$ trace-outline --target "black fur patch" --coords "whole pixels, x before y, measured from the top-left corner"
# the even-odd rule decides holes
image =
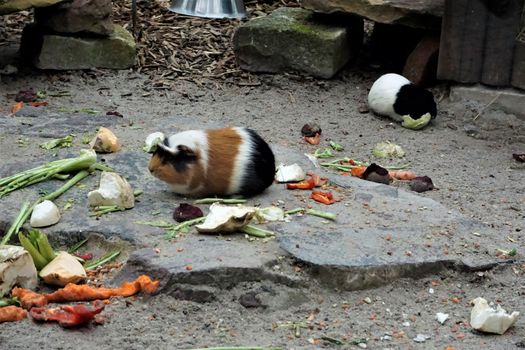
[[[275,158],[273,152],[267,143],[254,131],[250,129],[245,129],[249,134],[254,146],[247,165],[247,170],[245,178],[243,179],[239,194],[246,197],[256,195],[261,193],[273,183],[275,174]]]
[[[393,107],[395,112],[401,116],[408,115],[413,119],[418,119],[427,113],[430,113],[431,117],[435,119],[437,112],[437,108],[432,93],[424,89],[413,84],[408,84],[401,87],[396,97],[397,97]]]
[[[196,162],[197,158],[193,152],[186,152],[179,147],[179,152],[175,153],[175,154],[161,147],[157,147],[157,148],[154,154],[158,156],[162,164],[167,164],[172,165],[177,172],[181,173],[185,172],[188,168],[189,164]],[[164,144],[169,147],[166,140],[165,138]]]

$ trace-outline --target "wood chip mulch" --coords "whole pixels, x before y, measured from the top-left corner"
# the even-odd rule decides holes
[[[170,88],[170,81],[177,79],[186,79],[200,84],[210,79],[242,84],[253,80],[253,76],[249,73],[241,70],[237,64],[233,53],[232,40],[235,29],[246,20],[266,15],[280,7],[299,7],[298,0],[244,0],[248,17],[242,20],[230,19],[213,19],[185,16],[171,12],[167,9],[169,0],[137,0],[137,23],[134,31],[138,50],[136,70],[148,74],[154,82],[156,89]],[[19,41],[23,26],[33,20],[30,10],[5,16],[4,24],[0,24],[0,47]],[[133,33],[131,0],[113,0],[113,21]]]

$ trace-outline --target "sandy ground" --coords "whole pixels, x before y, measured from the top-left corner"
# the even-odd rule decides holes
[[[447,86],[438,86],[434,91],[439,102],[439,114],[433,125],[421,131],[407,130],[382,118],[359,112],[366,99],[367,89],[380,73],[348,68],[328,82],[287,75],[257,75],[252,86],[242,86],[215,81],[199,86],[187,81],[176,81],[172,90],[155,90],[147,76],[130,71],[97,71],[62,73],[21,72],[17,76],[0,76],[0,116],[8,118],[13,94],[22,89],[32,88],[49,92],[68,91],[69,96],[47,98],[50,110],[91,108],[102,112],[117,110],[124,116],[116,129],[138,127],[135,140],[129,140],[129,147],[140,147],[146,134],[160,129],[173,132],[184,129],[185,125],[166,125],[165,119],[175,116],[196,118],[205,127],[224,125],[244,125],[255,129],[271,143],[286,146],[302,152],[313,150],[301,140],[300,129],[305,122],[318,122],[323,130],[323,148],[332,140],[344,145],[346,155],[365,161],[371,160],[370,150],[377,142],[389,140],[402,146],[407,151],[406,160],[418,174],[431,176],[438,190],[423,194],[490,226],[494,235],[507,237],[508,244],[501,249],[518,249],[516,260],[489,271],[465,272],[450,271],[418,280],[400,280],[376,289],[354,292],[330,290],[312,281],[307,287],[292,288],[265,281],[241,284],[225,291],[215,302],[201,303],[178,300],[165,295],[134,298],[128,302],[117,300],[107,307],[105,324],[77,330],[64,330],[53,324],[41,325],[28,321],[0,325],[0,343],[4,349],[86,349],[90,348],[151,349],[236,345],[271,345],[286,349],[345,348],[367,347],[373,349],[447,349],[512,349],[525,346],[524,320],[502,336],[486,336],[469,328],[470,300],[480,295],[510,310],[525,311],[524,253],[525,203],[524,168],[512,159],[512,153],[525,153],[525,122],[515,117],[489,108],[474,121],[473,117],[484,107],[473,103],[450,103],[447,98]],[[46,137],[7,134],[0,132],[0,144],[5,159],[36,157],[24,147],[24,143],[41,143]],[[497,254],[482,248],[492,238],[482,236],[475,245],[463,247],[468,255]],[[247,309],[239,303],[239,298],[249,292],[256,292],[262,306]],[[435,319],[436,312],[449,313],[449,319],[441,326]],[[431,336],[423,344],[412,339],[419,334]],[[343,343],[338,345],[321,337],[339,338]],[[58,130],[65,135],[69,130]]]

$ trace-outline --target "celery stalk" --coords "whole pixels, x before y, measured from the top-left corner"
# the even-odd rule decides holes
[[[40,270],[47,265],[48,261],[42,256],[38,250],[24,234],[20,232],[18,235],[19,240],[21,244],[29,253],[33,259],[34,264],[37,270]]]

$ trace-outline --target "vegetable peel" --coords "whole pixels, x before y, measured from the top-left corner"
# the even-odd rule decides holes
[[[69,283],[77,283],[87,278],[86,272],[82,265],[77,258],[66,252],[60,252],[57,257],[50,262],[40,271],[39,275],[46,283],[63,287]]]
[[[257,212],[257,208],[253,207],[244,207],[227,206],[215,203],[210,206],[210,211],[204,222],[200,225],[196,225],[197,230],[201,233],[234,232],[237,231],[249,224]]]
[[[518,319],[520,312],[515,311],[510,314],[508,314],[499,304],[495,309],[489,306],[486,299],[480,297],[473,299],[472,303],[474,306],[471,312],[470,324],[474,329],[489,333],[504,334],[509,328],[515,324]]]
[[[0,297],[2,297],[11,291],[13,286],[18,285],[27,288],[35,288],[38,282],[36,269],[31,256],[23,247],[8,245],[0,246]]]
[[[416,130],[422,129],[424,127],[430,122],[431,118],[431,117],[430,113],[427,113],[420,117],[421,118],[415,119],[411,118],[410,115],[408,115],[402,116],[403,120],[401,125],[406,128]]]

